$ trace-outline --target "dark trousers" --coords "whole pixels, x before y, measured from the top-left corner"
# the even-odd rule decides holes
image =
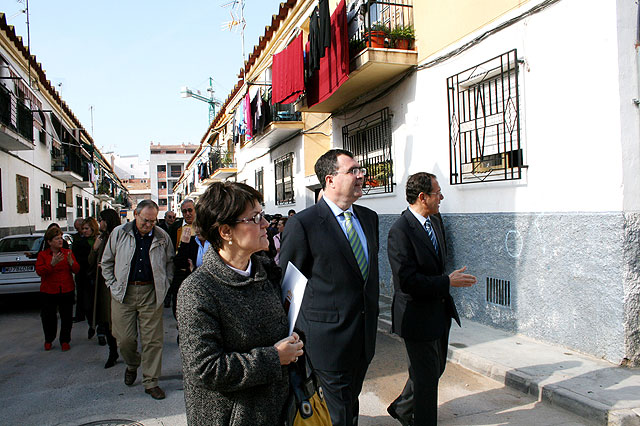
[[[60,335],[59,339],[60,343],[69,343],[71,339],[72,320],[74,299],[74,291],[65,293],[51,294],[41,292],[41,317],[43,329],[45,337],[45,342],[54,342],[57,332],[57,314],[59,311],[61,324],[60,331]]]
[[[358,426],[358,420],[359,406],[358,397],[361,392],[368,365],[363,355],[361,361],[357,363],[356,367],[350,370],[342,371],[338,371],[314,370],[325,397],[333,426]]]
[[[449,327],[445,334],[437,340],[429,341],[404,340],[409,360],[409,377],[401,394],[391,405],[398,416],[406,422],[415,426],[437,425],[438,391],[439,380],[445,369],[447,358]]]

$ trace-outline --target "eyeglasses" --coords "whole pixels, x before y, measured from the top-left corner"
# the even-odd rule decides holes
[[[260,224],[262,220],[263,220],[265,216],[265,212],[261,211],[252,217],[248,218],[244,218],[237,220],[236,219],[236,223],[251,223]]]
[[[442,195],[442,191],[440,190],[436,192],[434,192],[426,193],[429,195],[436,195],[440,196]]]
[[[138,216],[143,223],[145,224],[149,224],[153,226],[154,225],[157,223],[157,220],[151,220],[143,218],[140,216]]]
[[[183,209],[181,210],[183,214],[184,213],[190,213],[194,211],[194,209],[192,208],[186,208],[188,209]]]
[[[368,173],[366,168],[354,167],[345,172],[337,171],[333,173],[334,175],[341,174],[351,174],[357,177],[357,176],[361,174],[364,176]]]

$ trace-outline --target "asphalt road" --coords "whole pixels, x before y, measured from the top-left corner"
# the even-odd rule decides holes
[[[123,385],[124,364],[121,359],[115,367],[105,370],[103,366],[107,356],[107,348],[99,346],[96,339],[87,340],[87,323],[74,324],[70,351],[63,353],[56,341],[51,352],[44,351],[37,296],[0,296],[0,411],[0,425],[136,425],[153,426],[158,425],[177,426],[186,425],[182,387],[182,375],[176,339],[175,323],[169,309],[165,309],[165,343],[163,357],[163,375],[159,383],[168,394],[164,401],[155,401],[145,394],[140,383],[140,375],[133,388]],[[440,425],[585,425],[587,421],[570,413],[538,402],[531,397],[453,364],[449,364],[440,385]],[[400,424],[387,415],[386,408],[401,390],[406,379],[406,357],[402,342],[384,332],[379,332],[376,356],[370,367],[361,397],[361,426],[396,426]]]

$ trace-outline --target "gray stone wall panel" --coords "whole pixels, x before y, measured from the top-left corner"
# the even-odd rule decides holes
[[[468,272],[477,276],[479,281],[475,287],[451,290],[462,316],[488,325],[564,346],[618,363],[630,352],[637,354],[639,346],[638,317],[640,310],[638,301],[640,268],[637,268],[639,217],[627,218],[621,213],[604,213],[459,214],[443,214],[448,241],[449,256],[447,260],[448,271],[467,265]],[[381,215],[380,228],[381,237],[380,264],[381,293],[391,289],[391,275],[386,252],[386,238],[389,228],[399,215]],[[500,306],[486,301],[487,277],[511,281],[511,306]],[[635,249],[624,249],[635,243]]]

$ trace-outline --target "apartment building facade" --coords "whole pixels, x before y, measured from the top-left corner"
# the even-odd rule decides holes
[[[173,189],[185,169],[185,164],[192,158],[199,146],[195,145],[182,144],[178,145],[167,145],[153,144],[153,141],[150,145],[150,154],[149,167],[151,199],[159,205],[160,211],[159,217],[163,219],[165,211],[172,210],[177,212],[178,208],[176,195]]]
[[[633,2],[594,2],[587,7],[578,0],[425,1],[329,2],[333,20],[348,28],[334,30],[348,41],[326,49],[330,59],[338,61],[348,49],[348,66],[336,71],[320,66],[321,88],[306,86],[287,117],[295,124],[273,122],[249,136],[232,130],[240,109],[263,92],[283,77],[274,71],[273,57],[291,46],[300,34],[305,47],[315,1],[293,0],[283,3],[241,70],[240,79],[200,144],[234,150],[236,170],[232,178],[255,186],[264,193],[267,213],[306,208],[315,202],[318,186],[312,167],[319,154],[333,147],[349,149],[368,171],[362,203],[380,215],[380,255],[382,304],[388,303],[393,292],[386,250],[387,230],[406,206],[404,188],[408,175],[424,170],[437,175],[445,198],[441,206],[449,245],[448,270],[465,265],[480,281],[473,289],[452,289],[462,315],[475,321],[567,347],[617,363],[640,364],[640,273],[637,242],[640,231],[640,180],[638,56],[636,45],[638,6]],[[196,194],[207,184],[187,169],[180,182],[190,179]],[[408,46],[398,43],[402,34],[414,32]]]
[[[8,25],[4,14],[0,14],[0,236],[45,230],[50,223],[56,222],[64,229],[73,229],[72,223],[76,218],[95,217],[102,208],[121,208],[127,204],[126,190],[106,160],[95,146],[92,138],[47,79],[42,67],[28,50],[12,26]]]

